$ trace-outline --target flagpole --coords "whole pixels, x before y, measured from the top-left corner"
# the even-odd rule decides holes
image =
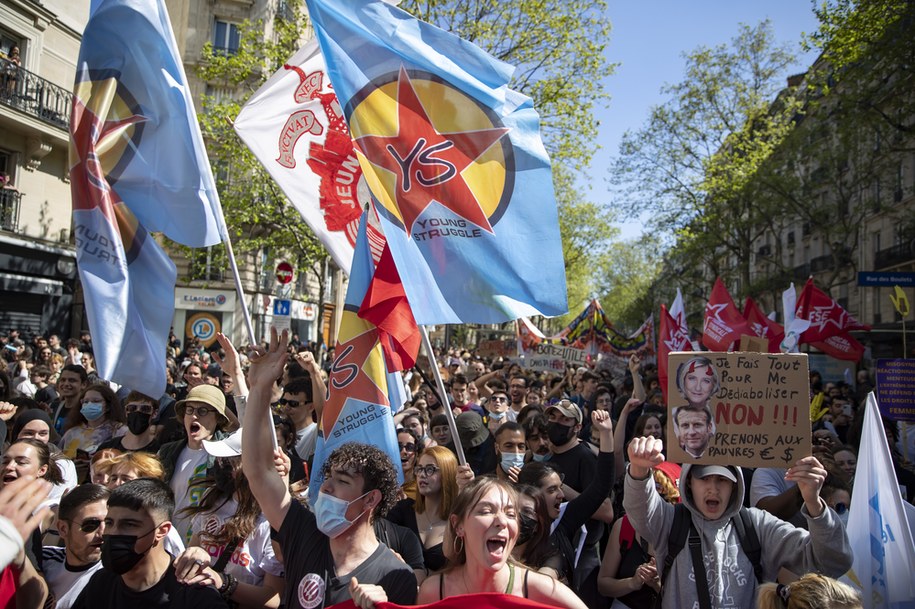
[[[435,357],[425,325],[418,325],[424,348],[426,350],[440,396],[445,398],[443,405],[446,417],[450,428],[458,459],[460,465],[467,465],[466,460],[454,418],[453,413],[447,398],[447,392],[436,361]]]

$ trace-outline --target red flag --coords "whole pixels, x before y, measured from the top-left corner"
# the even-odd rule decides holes
[[[771,353],[780,353],[780,344],[783,339],[785,334],[783,326],[765,316],[752,298],[747,297],[744,310],[744,317],[748,324],[750,330],[754,335],[768,340],[768,351]]]
[[[691,351],[692,347],[688,336],[680,325],[669,314],[664,304],[661,304],[661,309],[659,327],[658,358],[658,376],[665,403],[667,403],[668,358],[669,352],[680,351]]]
[[[841,334],[832,336],[822,341],[810,343],[812,347],[816,348],[837,359],[857,362],[864,356],[864,346],[845,331]]]
[[[830,296],[815,286],[812,278],[809,278],[802,291],[797,305],[796,318],[806,319],[811,322],[810,326],[800,337],[800,343],[815,343],[824,341],[832,336],[840,336],[844,338],[850,338],[846,333],[851,330],[871,330],[870,326],[860,323],[842,307]]]
[[[402,283],[388,245],[386,244],[357,315],[376,326],[388,371],[397,371],[411,368],[415,363],[421,340],[415,319],[406,297]]]
[[[710,351],[726,351],[734,341],[744,334],[751,334],[748,324],[737,308],[721,279],[717,277],[706,308],[702,342]]]

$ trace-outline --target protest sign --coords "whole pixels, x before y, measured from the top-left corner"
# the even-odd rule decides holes
[[[550,371],[562,374],[565,370],[567,364],[575,367],[586,366],[588,357],[587,352],[583,350],[565,346],[545,343],[539,343],[525,353],[525,368],[537,371]]]
[[[518,355],[517,339],[500,340],[481,340],[476,350],[479,355],[486,357],[514,357]]]
[[[803,354],[715,353],[675,352],[669,358],[668,402],[671,414],[667,426],[667,458],[673,462],[730,465],[749,467],[790,467],[798,459],[811,453],[811,437],[807,356]]]
[[[879,359],[876,368],[876,392],[881,414],[895,421],[915,422],[915,360],[899,359]]]

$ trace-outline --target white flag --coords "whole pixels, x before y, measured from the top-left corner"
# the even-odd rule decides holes
[[[235,130],[277,183],[342,270],[349,275],[361,213],[368,206],[370,210],[367,231],[373,257],[378,261],[384,246],[384,239],[371,203],[370,191],[364,181],[342,110],[331,87],[325,63],[315,39],[306,44],[260,87],[241,110],[234,123]]]
[[[915,545],[906,515],[874,393],[870,393],[868,397],[847,528],[848,537],[854,554],[853,569],[843,578],[861,590],[865,607],[882,608],[915,607]]]

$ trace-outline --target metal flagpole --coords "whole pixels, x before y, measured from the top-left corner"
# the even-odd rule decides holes
[[[422,325],[418,325],[424,348],[428,356],[437,387],[441,396],[446,397],[443,405],[448,422],[458,459],[460,465],[466,465],[466,460],[454,418],[453,413],[447,398],[447,392],[436,361],[429,337],[426,328]]]

